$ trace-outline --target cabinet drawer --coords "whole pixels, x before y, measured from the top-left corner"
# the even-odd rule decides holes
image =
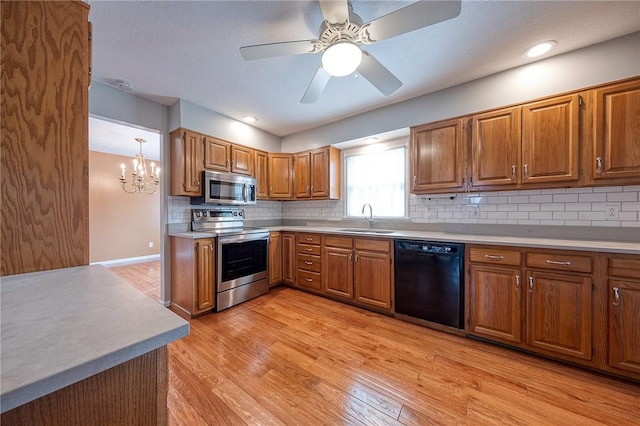
[[[325,246],[331,247],[346,248],[353,248],[353,239],[350,237],[328,236],[325,236],[324,242]]]
[[[307,271],[306,270],[298,269],[297,274],[297,281],[299,286],[301,287],[313,289],[318,291],[322,290],[322,284],[321,277],[320,273]]]
[[[519,266],[521,263],[521,255],[520,251],[507,249],[495,248],[481,248],[471,247],[469,250],[469,261],[477,263],[502,264],[504,265]]]
[[[575,272],[592,273],[592,259],[590,256],[568,255],[560,253],[526,253],[526,266],[532,268],[538,268]]]
[[[320,235],[314,234],[310,234],[298,233],[297,239],[300,243],[304,244],[315,245],[320,245],[321,241],[321,239]]]
[[[610,257],[608,259],[607,267],[608,275],[611,276],[640,279],[640,257],[634,258]]]
[[[300,254],[309,254],[313,255],[320,256],[321,250],[320,246],[304,244],[303,244],[299,242],[297,244],[297,248],[296,252]]]
[[[297,259],[297,265],[299,269],[303,269],[308,271],[319,272],[321,271],[321,266],[320,257],[311,255],[302,254],[298,254]]]
[[[391,248],[392,240],[382,240],[360,239],[358,237],[355,241],[355,248],[358,250],[364,250],[385,252],[387,253],[391,252]]]

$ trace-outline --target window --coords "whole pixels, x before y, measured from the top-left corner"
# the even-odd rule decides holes
[[[386,146],[376,151],[371,151],[371,147],[362,148],[345,153],[346,207],[346,216],[362,217],[362,208],[365,203],[371,204],[374,216],[378,217],[401,218],[406,217],[406,146]]]

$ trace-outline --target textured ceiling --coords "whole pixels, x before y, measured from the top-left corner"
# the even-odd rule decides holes
[[[549,55],[563,53],[640,30],[640,1],[463,1],[461,13],[457,18],[364,47],[402,81],[404,86],[386,98],[364,79],[351,76],[332,79],[316,104],[301,104],[300,100],[320,63],[321,54],[303,55],[244,61],[239,54],[240,46],[316,38],[323,18],[317,1],[91,1],[90,19],[93,23],[93,70],[96,81],[107,82],[117,79],[129,81],[134,87],[135,94],[169,105],[180,98],[236,119],[252,114],[258,118],[254,126],[278,136],[285,136],[329,123],[353,115],[469,81],[530,62],[520,56],[523,51],[537,42],[552,39],[559,43]],[[414,1],[351,1],[354,11],[366,22],[408,5]]]

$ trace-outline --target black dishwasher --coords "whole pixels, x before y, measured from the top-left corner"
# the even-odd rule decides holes
[[[395,313],[401,314],[460,329],[464,326],[464,281],[463,277],[464,253],[464,244],[443,243],[423,241],[405,240],[394,240],[395,258]]]

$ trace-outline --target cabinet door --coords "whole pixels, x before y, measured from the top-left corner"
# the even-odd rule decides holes
[[[253,150],[249,148],[243,146],[235,145],[231,145],[231,172],[253,176]]]
[[[633,372],[640,374],[640,281],[609,280],[609,364],[613,367]]]
[[[521,278],[519,269],[477,265],[471,264],[470,269],[470,282],[468,287],[469,295],[469,331],[477,334],[510,342],[521,342],[522,320]]]
[[[201,239],[196,242],[197,261],[196,298],[196,313],[215,307],[214,290],[215,271],[214,270],[214,243],[212,239]]]
[[[463,120],[454,119],[417,127],[411,129],[410,149],[411,155],[411,193],[452,191],[463,187],[463,176],[465,171],[464,154]]]
[[[295,272],[296,272],[295,243],[295,233],[282,233],[282,278],[284,283],[295,285],[296,281]]]
[[[179,129],[171,132],[171,154],[170,158],[171,176],[170,189],[171,195],[194,196],[202,195],[201,187],[202,163],[202,136],[196,133]]]
[[[537,183],[551,183],[573,181],[578,180],[579,154],[579,95],[575,94],[524,105],[522,109],[523,122],[522,137],[522,181],[523,185]]]
[[[255,151],[255,164],[254,168],[255,172],[256,182],[257,190],[256,188],[257,199],[262,200],[266,200],[269,198],[268,187],[269,189],[268,174],[268,153],[261,151]]]
[[[294,176],[295,198],[308,198],[311,196],[310,181],[310,153],[299,153],[294,155]]]
[[[353,252],[351,249],[331,247],[325,247],[323,251],[322,266],[324,282],[324,292],[332,295],[350,299],[353,299]]]
[[[627,178],[629,184],[638,184],[640,176],[640,79],[635,81],[613,85],[595,91],[594,128],[594,134],[593,179],[604,180],[616,178]],[[619,182],[625,184],[628,182]]]
[[[230,171],[230,150],[231,144],[211,137],[205,137],[204,148],[204,167],[207,169],[217,171],[223,171],[227,172]]]
[[[282,251],[281,236],[280,232],[271,232],[269,242],[269,285],[272,286],[282,282]]]
[[[292,162],[292,155],[288,154],[270,154],[268,155],[269,163],[269,197],[272,199],[293,199]]]
[[[325,198],[329,197],[329,171],[330,167],[329,160],[329,148],[324,148],[311,152],[310,157],[310,179],[311,183],[310,194],[312,198]]]
[[[356,250],[355,254],[354,275],[355,301],[387,310],[391,310],[391,294],[392,270],[391,255],[387,253],[380,253]]]
[[[513,107],[474,116],[472,123],[472,187],[480,187],[500,185],[506,188],[517,185],[520,167],[521,133],[521,107]]]
[[[528,271],[526,298],[527,300],[526,337],[528,345],[544,350],[583,359],[591,359],[592,351],[592,327],[591,323],[592,301],[592,283],[589,277],[532,271]]]

